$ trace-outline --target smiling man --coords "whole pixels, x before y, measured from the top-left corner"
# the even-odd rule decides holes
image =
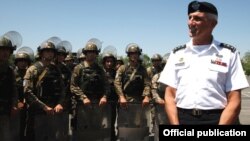
[[[172,124],[234,124],[238,117],[241,109],[241,89],[248,87],[249,85],[245,77],[242,67],[238,51],[232,46],[215,40],[212,33],[218,22],[218,13],[217,9],[213,4],[206,2],[192,1],[188,6],[188,21],[189,35],[191,39],[187,44],[174,48],[158,82],[168,85],[165,91],[165,108],[171,125]]]

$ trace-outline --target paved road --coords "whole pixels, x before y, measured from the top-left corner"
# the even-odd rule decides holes
[[[243,90],[242,93],[242,104],[240,116],[240,120],[241,124],[250,125],[250,88],[247,88]],[[247,78],[250,85],[250,76],[247,77]]]

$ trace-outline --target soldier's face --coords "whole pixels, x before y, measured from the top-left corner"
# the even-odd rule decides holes
[[[131,52],[130,54],[129,52],[129,60],[133,62],[137,62],[139,59],[139,53],[135,52]]]
[[[49,61],[52,61],[54,58],[55,54],[54,50],[50,49],[46,49],[42,51],[42,59]]]
[[[86,61],[91,61],[91,62],[96,60],[97,54],[97,53],[93,51],[90,51],[86,53]]]
[[[26,69],[28,66],[28,61],[23,59],[22,59],[18,61],[17,62],[16,66],[20,69],[23,70],[21,69]]]
[[[105,61],[105,67],[106,69],[110,69],[114,67],[114,60],[111,58],[107,58]]]
[[[11,54],[11,50],[8,48],[1,48],[0,46],[0,62],[4,62],[8,61],[9,58]]]

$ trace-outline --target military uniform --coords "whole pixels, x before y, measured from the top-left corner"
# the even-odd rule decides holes
[[[150,96],[150,81],[145,68],[142,65],[138,64],[137,68],[133,68],[129,65],[121,65],[117,71],[116,77],[114,83],[116,90],[116,94],[117,92],[118,96],[125,96],[125,97],[127,100],[132,102],[133,101],[141,102],[145,96]],[[130,77],[135,69],[136,69],[136,73],[135,73],[133,78],[124,90],[125,83],[126,84],[130,79]]]
[[[97,140],[95,139],[106,138],[106,136],[104,137],[102,131],[106,129],[110,129],[110,117],[107,116],[110,115],[110,112],[107,112],[108,104],[101,108],[99,105],[100,99],[108,97],[110,92],[108,82],[103,69],[96,63],[90,65],[85,61],[76,66],[72,74],[70,88],[72,93],[75,94],[77,102],[76,113],[76,130],[74,130],[77,139],[80,140],[84,138],[90,140]],[[87,98],[90,100],[91,105],[84,105],[83,101]],[[110,138],[110,136],[107,137]]]
[[[149,135],[148,130],[149,122],[150,120],[149,115],[150,108],[149,104],[150,96],[150,80],[147,74],[146,68],[141,63],[140,57],[142,50],[136,43],[131,43],[127,45],[126,50],[127,55],[129,58],[129,63],[125,65],[121,65],[118,69],[116,75],[114,83],[117,95],[119,96],[119,102],[117,123],[118,129],[118,138],[121,140],[139,140],[144,137]],[[132,132],[140,134],[139,136],[133,136]],[[133,131],[128,131],[132,128],[136,129]]]
[[[227,105],[227,97],[226,93],[230,91],[241,89],[248,87],[248,83],[246,80],[241,64],[239,54],[234,47],[217,41],[213,40],[211,44],[206,46],[199,52],[194,49],[192,45],[192,41],[184,45],[178,47],[174,49],[170,56],[169,60],[163,71],[159,80],[160,82],[177,89],[176,94],[176,106],[178,107],[178,111],[182,113],[191,113],[192,109],[200,109],[204,110],[202,115],[198,117],[197,113],[195,113],[197,120],[203,117],[206,118],[206,113],[211,114],[218,113],[217,123],[219,122],[219,118],[220,114]],[[184,124],[195,124],[196,121],[193,122],[189,121],[185,121]],[[186,111],[181,109],[191,109]],[[212,112],[206,112],[206,110],[210,111]],[[195,64],[193,63],[195,59]],[[190,55],[193,53],[194,55]]]
[[[1,90],[0,99],[0,125],[1,123],[0,132],[0,140],[10,141],[11,136],[10,131],[10,117],[13,107],[17,107],[17,99],[18,97],[17,92],[17,88],[15,79],[15,75],[13,69],[7,64],[3,64],[5,65],[0,65],[0,92]]]
[[[100,100],[100,98],[105,97],[107,97],[109,93],[109,89],[107,80],[105,76],[105,74],[102,68],[97,64],[96,63],[91,66],[87,63],[84,61],[76,66],[72,74],[71,80],[71,84],[70,89],[71,87],[71,92],[75,94],[77,96],[77,100],[79,101],[83,101],[83,99],[88,98],[93,101]]]
[[[11,128],[11,118],[16,116],[17,112],[17,98],[18,100],[17,85],[15,79],[15,74],[13,69],[10,65],[8,61],[8,60],[10,56],[16,48],[16,45],[11,42],[19,37],[17,32],[15,32],[13,38],[10,36],[8,36],[10,32],[6,32],[3,36],[0,37],[0,51],[2,56],[0,56],[0,107],[0,140],[7,141],[12,141],[13,139],[11,135],[12,135]]]
[[[69,122],[68,117],[69,117],[67,112],[64,112],[65,108],[65,91],[66,89],[63,80],[61,70],[54,64],[53,60],[55,59],[56,51],[55,45],[51,41],[47,40],[38,47],[38,52],[41,59],[37,62],[30,66],[26,72],[24,79],[24,90],[25,98],[27,102],[28,106],[28,113],[27,140],[32,141],[41,141],[45,140],[52,141],[56,140],[64,141],[68,140],[68,124],[63,124]]]

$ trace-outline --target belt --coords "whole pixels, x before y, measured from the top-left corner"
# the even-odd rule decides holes
[[[221,114],[224,109],[216,109],[208,110],[194,109],[188,109],[178,108],[177,106],[177,110],[181,112],[189,114],[195,116],[200,116],[204,114]]]

